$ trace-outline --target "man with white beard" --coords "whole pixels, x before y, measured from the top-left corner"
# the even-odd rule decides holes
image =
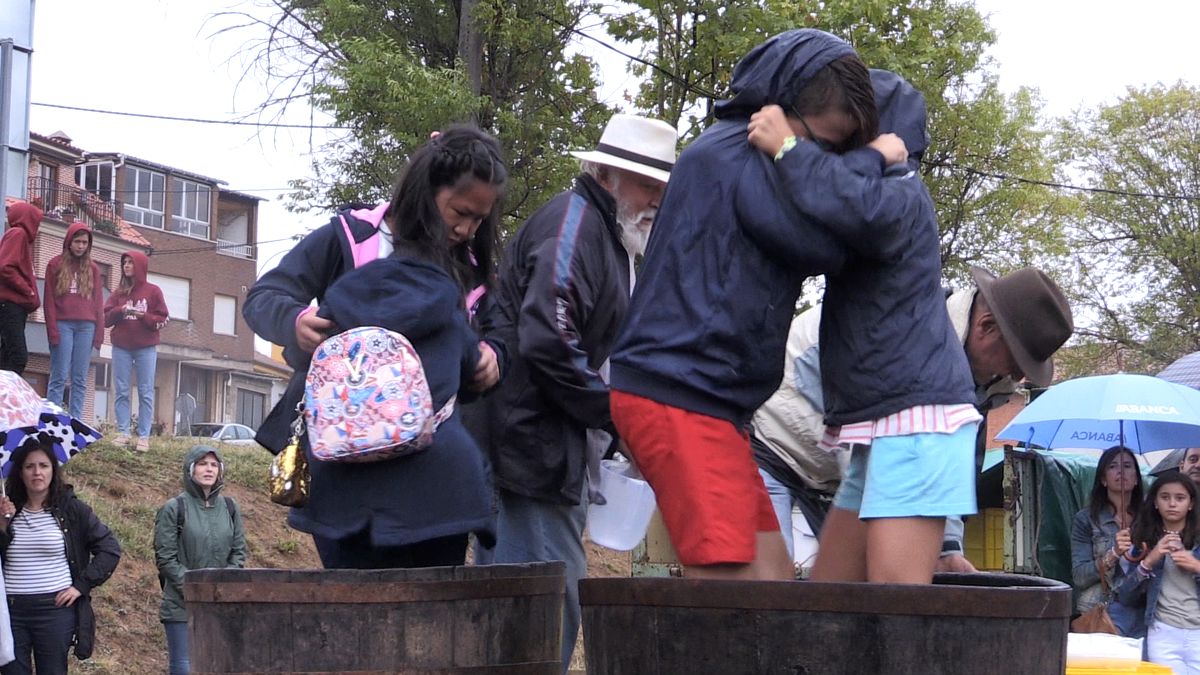
[[[610,119],[595,150],[571,153],[583,162],[573,187],[553,198],[526,221],[509,242],[495,294],[495,328],[488,336],[504,340],[511,358],[501,386],[486,399],[488,423],[485,438],[476,438],[491,456],[499,506],[496,547],[491,551],[477,550],[477,563],[514,563],[561,560],[568,564],[562,644],[563,672],[570,662],[580,622],[577,583],[587,573],[583,537],[588,499],[587,458],[588,438],[612,432],[608,386],[602,373],[618,328],[624,319],[635,274],[635,258],[643,253],[676,153],[677,132],[666,122],[620,113]]]

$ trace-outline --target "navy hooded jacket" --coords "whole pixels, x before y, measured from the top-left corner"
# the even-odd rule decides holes
[[[309,501],[304,507],[291,509],[288,522],[294,529],[339,540],[368,528],[374,546],[401,546],[440,537],[474,532],[487,547],[494,542],[495,525],[490,472],[485,456],[461,423],[461,413],[457,410],[436,430],[431,446],[408,457],[373,463],[330,463],[310,460],[311,484]],[[457,284],[442,268],[423,260],[393,255],[345,273],[326,290],[318,315],[333,321],[339,331],[362,326],[379,326],[404,334],[420,354],[436,411],[454,394],[465,394],[479,359],[478,337],[468,323]]]
[[[775,36],[750,52],[735,68],[732,82],[733,98],[717,104],[718,121],[682,152],[668,184],[626,318],[612,353],[612,388],[744,426],[754,411],[775,391],[782,376],[786,337],[803,281],[810,276],[841,270],[849,244],[875,254],[873,241],[858,224],[830,227],[802,215],[789,196],[800,191],[823,203],[820,212],[842,212],[849,200],[857,210],[871,209],[855,191],[831,189],[840,175],[882,175],[882,156],[873,149],[862,149],[840,156],[822,154],[821,166],[801,162],[796,172],[779,172],[771,158],[748,143],[748,118],[766,104],[789,104],[811,76],[834,60],[855,54],[847,43],[827,33],[804,28]]]
[[[880,132],[892,132],[903,138],[909,153],[909,165],[889,167],[887,179],[863,181],[864,188],[878,182],[884,200],[877,212],[842,212],[849,225],[855,217],[867,218],[867,227],[878,224],[871,235],[877,249],[875,256],[853,251],[842,271],[827,275],[819,335],[823,393],[826,424],[840,425],[877,419],[921,404],[975,404],[974,384],[965,353],[950,321],[941,284],[939,231],[933,202],[918,173],[920,157],[928,145],[924,96],[899,76],[888,71],[872,70],[872,78],[880,114]],[[777,165],[784,175],[800,170],[806,155],[822,154],[807,143],[794,158],[789,152]],[[813,190],[795,194],[799,206],[805,210]]]

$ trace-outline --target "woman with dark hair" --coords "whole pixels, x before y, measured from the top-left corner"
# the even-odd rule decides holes
[[[1143,482],[1133,450],[1119,445],[1105,450],[1098,463],[1088,505],[1075,514],[1071,530],[1072,577],[1076,593],[1075,613],[1082,615],[1104,601],[1109,603],[1109,615],[1122,634],[1128,637],[1140,637],[1144,629],[1138,611],[1114,600],[1113,595],[1125,574],[1120,561],[1132,547],[1131,528],[1137,513],[1143,502]],[[1104,575],[1108,591],[1101,579],[1101,569]]]
[[[457,394],[460,400],[493,387],[499,381],[505,354],[499,341],[480,340],[469,324],[467,294],[490,283],[501,202],[508,177],[497,141],[474,127],[453,127],[437,135],[411,155],[388,202],[372,208],[341,209],[330,223],[307,236],[249,291],[243,315],[258,335],[283,346],[285,358],[296,371],[287,392],[259,430],[258,441],[277,453],[287,442],[313,349],[329,335],[360,326],[380,326],[407,336],[422,359],[436,411]],[[376,568],[463,564],[468,533],[474,532],[489,547],[494,540],[494,515],[487,460],[461,423],[461,413],[455,412],[436,429],[431,447],[408,457],[370,464],[322,463],[310,460],[311,482],[308,504],[290,511],[289,525],[311,534],[326,568]]]
[[[1147,628],[1143,654],[1152,662],[1170,666],[1178,674],[1200,674],[1200,505],[1197,488],[1190,478],[1176,470],[1161,475],[1155,480],[1133,526],[1133,541],[1137,542],[1132,558],[1138,561],[1116,589],[1121,602],[1144,607],[1142,618]]]
[[[117,540],[86,503],[78,499],[70,485],[65,484],[53,451],[41,444],[21,448],[12,456],[12,470],[5,483],[7,496],[0,497],[0,552],[11,619],[16,660],[0,669],[3,675],[31,674],[35,663],[38,675],[66,673],[68,651],[72,644],[78,659],[89,659],[94,646],[95,620],[90,603],[91,590],[105,582],[116,568],[121,552]]]

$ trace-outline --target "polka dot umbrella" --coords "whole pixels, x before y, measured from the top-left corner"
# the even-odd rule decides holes
[[[60,465],[103,436],[96,429],[72,417],[60,407],[41,398],[23,378],[9,371],[0,371],[0,476],[7,477],[12,467],[11,457],[16,451],[30,445],[38,445],[47,441]]]

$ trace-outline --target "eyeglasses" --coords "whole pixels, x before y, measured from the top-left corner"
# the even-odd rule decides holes
[[[807,139],[815,144],[821,150],[825,152],[837,152],[837,145],[818,137],[814,134],[802,116],[793,108],[793,112],[804,128]]]

